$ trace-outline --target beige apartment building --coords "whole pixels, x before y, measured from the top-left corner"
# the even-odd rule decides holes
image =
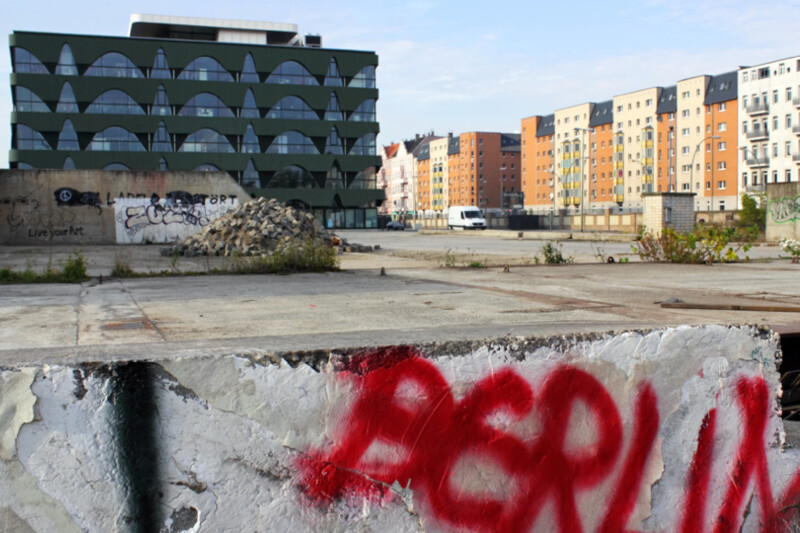
[[[589,151],[592,140],[589,124],[593,104],[589,103],[580,104],[555,111],[555,136],[556,156],[558,168],[558,178],[555,184],[555,194],[560,208],[572,206],[578,210],[582,204],[585,208],[588,196],[588,181],[586,177],[589,170]]]
[[[654,148],[653,144],[655,136],[657,103],[660,91],[658,86],[613,97],[614,121],[614,168],[618,171],[615,186],[615,204],[631,208],[641,208],[641,193],[654,191],[654,174],[653,170]]]
[[[677,142],[678,150],[676,154],[677,171],[676,176],[676,191],[681,192],[693,192],[701,195],[701,184],[704,180],[705,157],[704,140],[713,141],[717,136],[710,132],[706,132],[704,99],[710,76],[703,75],[678,81],[676,90],[677,98],[676,124],[677,128]]]
[[[433,140],[429,143],[430,157],[431,197],[431,213],[440,213],[444,211],[449,204],[448,169],[448,147],[451,137],[444,137]]]

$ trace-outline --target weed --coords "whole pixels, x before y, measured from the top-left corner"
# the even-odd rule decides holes
[[[713,225],[701,225],[686,233],[680,233],[670,229],[663,230],[659,236],[648,232],[641,231],[636,245],[633,250],[643,261],[664,261],[676,263],[705,264],[736,261],[740,259],[738,254],[740,250],[746,252],[751,248],[751,244],[758,236],[760,230],[754,226],[742,228],[724,228]]]
[[[178,271],[178,263],[180,255],[180,254],[176,249],[171,255],[171,259],[170,263],[171,269],[174,273]]]
[[[65,282],[71,283],[84,281],[88,279],[86,271],[86,262],[82,252],[77,252],[74,254],[70,254],[61,272],[64,283]]]
[[[547,264],[567,264],[572,263],[574,259],[572,256],[564,257],[561,250],[561,245],[555,242],[548,242],[542,246],[542,253],[544,257],[544,262]]]
[[[620,263],[629,263],[629,258],[627,257],[620,257],[618,261]]]
[[[85,281],[88,279],[86,272],[86,264],[84,256],[79,252],[69,255],[66,263],[60,271],[53,268],[50,263],[42,272],[37,272],[29,265],[21,273],[7,268],[0,270],[0,283],[4,284],[21,283],[77,283]]]
[[[338,270],[339,266],[339,257],[334,247],[317,241],[308,240],[301,243],[290,243],[275,249],[271,253],[258,256],[242,256],[234,257],[229,268],[230,272],[242,274],[250,273],[261,274],[267,273],[318,272]]]
[[[604,249],[598,246],[591,244],[592,251],[594,256],[599,262],[604,263],[608,263],[608,255],[606,254]]]
[[[134,272],[126,261],[120,257],[117,257],[111,271],[111,276],[118,278],[125,278],[132,277],[136,274]]]
[[[471,268],[485,268],[486,265],[482,262],[477,260],[473,260],[467,265]]]
[[[449,248],[444,251],[444,268],[452,268],[456,266],[456,257],[455,252]]]

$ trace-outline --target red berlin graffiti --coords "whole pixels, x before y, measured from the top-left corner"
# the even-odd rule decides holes
[[[339,499],[377,503],[393,497],[388,487],[395,482],[412,489],[421,500],[423,510],[436,520],[466,531],[529,531],[547,504],[551,502],[557,529],[562,532],[581,532],[584,527],[575,498],[603,483],[609,499],[597,532],[625,532],[637,502],[647,462],[658,434],[659,418],[656,395],[648,382],[636,390],[629,444],[625,445],[621,415],[611,395],[595,377],[581,369],[565,365],[557,366],[547,375],[538,391],[510,368],[501,369],[478,382],[457,402],[446,380],[432,363],[408,348],[394,348],[351,359],[341,370],[358,377],[358,394],[344,422],[338,444],[328,451],[311,450],[299,463],[299,486],[310,503],[322,506]],[[793,479],[777,508],[772,502],[764,443],[769,401],[766,384],[762,378],[742,378],[737,389],[747,427],[722,510],[714,523],[716,532],[738,529],[749,482],[754,477],[767,529],[778,531],[782,520],[788,518],[788,502],[796,502],[800,493],[800,474]],[[686,512],[681,531],[701,531],[710,481],[710,468],[713,461],[714,415],[710,412],[701,430],[687,485]],[[493,494],[465,493],[450,480],[461,458],[476,458],[501,470],[512,493],[502,499]],[[571,415],[577,403],[582,403],[595,429],[594,442],[575,448],[567,440]],[[492,426],[490,417],[500,412],[518,422],[533,413],[541,423],[536,437],[526,440]],[[370,452],[373,445],[401,451],[390,455]],[[401,392],[404,387],[414,391],[412,402]]]

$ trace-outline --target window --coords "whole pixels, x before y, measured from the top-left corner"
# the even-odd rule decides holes
[[[338,70],[338,66],[335,58],[331,58],[327,72],[324,81],[323,86],[332,86],[341,87],[344,85],[341,77]]]
[[[156,53],[154,60],[153,67],[150,73],[150,78],[157,79],[171,79],[172,75],[169,69],[166,55],[163,49],[159,49]]]
[[[79,110],[75,97],[74,92],[69,82],[65,82],[62,88],[56,110],[59,113],[77,113]]]
[[[234,113],[220,98],[213,94],[209,93],[200,93],[191,98],[178,112],[178,116],[213,117],[234,117]]]
[[[265,118],[302,120],[319,120],[319,116],[308,105],[304,100],[296,96],[286,96],[277,102],[273,108],[267,114]]]
[[[773,157],[777,157],[778,155],[778,145],[777,143],[773,143],[772,148],[773,148],[772,153],[773,151]]]
[[[786,101],[791,101],[792,99],[792,87],[787,87],[786,90]]]
[[[356,88],[375,88],[376,79],[375,72],[375,66],[370,65],[362,68],[350,82],[349,87]]]
[[[252,90],[248,89],[245,94],[243,104],[240,110],[240,117],[245,118],[260,118],[260,113],[258,107],[257,107],[255,98]]]
[[[311,75],[305,67],[296,61],[286,61],[278,66],[267,78],[265,83],[274,84],[309,85],[319,86],[319,83],[315,77]]]
[[[725,151],[726,149],[726,142],[722,141],[718,143],[718,151]]]
[[[80,150],[77,135],[71,121],[68,118],[64,123],[58,139],[57,150],[62,151],[76,151]]]
[[[49,74],[49,71],[40,60],[24,48],[16,47],[14,49],[14,72],[18,73],[39,74]]]
[[[182,80],[205,81],[210,81],[233,82],[234,78],[216,59],[207,56],[203,56],[195,59],[179,74],[177,79]]]
[[[332,92],[329,101],[329,103],[324,116],[324,120],[329,121],[340,121],[344,120],[343,114],[341,111],[336,93]]]
[[[198,153],[235,153],[235,150],[228,140],[226,136],[219,133],[213,129],[203,128],[187,136],[185,140],[178,150],[179,152]]]
[[[117,89],[112,89],[103,93],[94,100],[88,107],[85,113],[105,114],[146,115],[141,106],[137,103],[125,92]]]
[[[683,146],[682,149],[682,154],[686,155],[690,153],[690,147],[688,146]]]
[[[246,128],[244,136],[242,138],[240,149],[240,153],[260,153],[260,146],[258,138],[254,131],[253,124],[248,124]]]
[[[779,125],[778,118],[777,116],[773,116],[773,131],[775,131],[778,129]],[[766,127],[765,130],[766,132]]]
[[[165,116],[172,115],[172,110],[169,103],[166,90],[162,84],[157,89],[153,105],[151,109],[151,114],[156,115]]]
[[[685,108],[682,112],[682,117],[685,118],[689,117],[690,115],[690,110],[686,109]]]
[[[352,113],[349,118],[349,121],[356,122],[373,122],[376,120],[375,107],[375,100],[370,99],[362,102]]]
[[[266,153],[277,154],[319,154],[319,152],[310,139],[300,132],[291,130],[278,135],[267,149]]]
[[[50,109],[45,102],[34,93],[25,87],[19,86],[15,86],[15,95],[14,110],[18,112],[50,112]]]
[[[689,136],[690,134],[690,128],[683,128],[682,131],[682,136]]]
[[[332,127],[329,136],[327,137],[326,142],[325,148],[323,153],[327,154],[344,155],[343,144],[341,138],[339,137],[337,129],[334,127]]]
[[[785,118],[785,124],[787,129],[791,129],[792,125],[792,116],[791,114],[787,114]]]
[[[121,53],[115,52],[111,52],[105,54],[96,60],[87,70],[84,75],[89,76],[131,78],[142,78],[144,77],[140,69],[134,65],[130,59]]]
[[[257,83],[260,81],[257,73],[252,55],[249,52],[245,57],[242,69],[240,76],[240,81],[247,83]],[[252,159],[248,166],[248,167],[252,166]]]
[[[166,126],[164,122],[160,122],[155,133],[151,146],[151,151],[156,152],[172,152],[172,146],[171,139]]]
[[[78,70],[75,64],[74,58],[70,47],[68,44],[64,44],[61,50],[58,63],[55,70],[55,75],[67,75],[74,76],[78,75]]]
[[[785,145],[785,154],[786,156],[790,156],[792,155],[791,152],[792,151],[791,146],[791,142],[789,141],[787,141]]]
[[[773,103],[778,103],[779,101],[779,94],[778,90],[773,90]]]
[[[726,131],[726,123],[724,122],[722,122],[718,124],[718,131],[721,132]]]
[[[727,166],[725,161],[719,161],[718,164],[717,169],[720,170],[726,170]]]
[[[718,111],[725,111],[726,109],[726,102],[722,102],[718,104]]]
[[[90,151],[117,151],[140,152],[146,151],[144,146],[139,140],[137,136],[124,128],[116,126],[112,126],[96,134],[85,150]]]

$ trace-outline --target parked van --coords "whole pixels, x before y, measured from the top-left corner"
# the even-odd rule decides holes
[[[477,207],[471,206],[451,206],[448,211],[448,228],[453,229],[459,227],[463,229],[486,229],[486,222],[481,212]]]

